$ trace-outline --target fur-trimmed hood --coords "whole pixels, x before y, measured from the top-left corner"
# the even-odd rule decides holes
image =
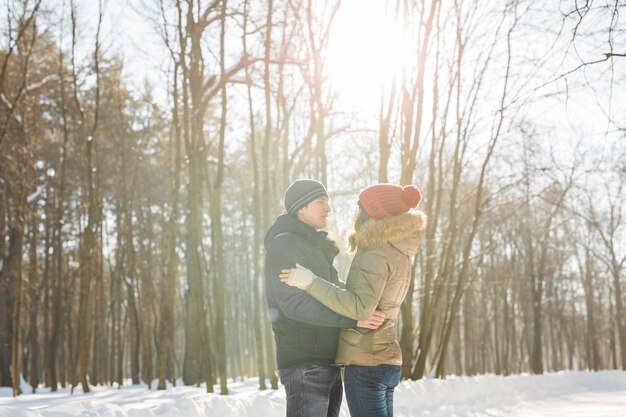
[[[392,245],[405,254],[412,256],[417,252],[419,245],[421,233],[426,229],[427,223],[426,215],[420,211],[416,210],[394,216],[377,219],[370,219],[361,225],[355,236],[358,249],[365,249],[382,246],[387,243]]]

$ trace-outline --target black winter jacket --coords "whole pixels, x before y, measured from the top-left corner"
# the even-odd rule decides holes
[[[277,364],[279,369],[316,364],[334,364],[337,349],[339,329],[356,326],[356,321],[337,314],[303,291],[285,284],[278,279],[281,269],[294,268],[297,263],[311,270],[315,275],[328,281],[339,285],[336,271],[332,264],[334,258],[339,252],[334,242],[327,238],[327,233],[318,231],[288,214],[283,214],[277,218],[266,234],[264,242],[266,251],[265,274],[265,288],[277,349]]]

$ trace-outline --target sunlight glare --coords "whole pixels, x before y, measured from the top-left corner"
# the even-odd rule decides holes
[[[381,89],[391,84],[393,77],[398,77],[406,65],[408,46],[401,20],[395,19],[392,7],[388,6],[386,1],[378,0],[344,0],[337,14],[328,48],[328,72],[333,88],[340,93],[341,97],[349,106],[377,111]]]

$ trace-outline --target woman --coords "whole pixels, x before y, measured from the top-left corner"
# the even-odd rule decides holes
[[[426,226],[426,217],[421,211],[409,211],[419,205],[421,194],[418,188],[412,185],[404,187],[392,184],[378,184],[365,188],[359,195],[359,209],[356,216],[354,232],[349,238],[350,250],[356,252],[344,289],[317,277],[309,270],[298,265],[293,269],[284,269],[280,275],[281,281],[304,290],[337,313],[358,320],[369,317],[377,308],[385,314],[386,319],[382,326],[375,330],[356,328],[341,330],[336,362],[345,366],[344,375],[345,392],[351,416],[382,416],[389,417],[393,415],[393,392],[400,379],[402,357],[394,326],[411,281],[411,259],[418,250],[421,234]]]

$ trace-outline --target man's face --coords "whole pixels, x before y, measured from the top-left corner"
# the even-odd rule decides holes
[[[312,201],[306,206],[300,209],[297,213],[297,218],[301,221],[317,230],[325,228],[327,225],[327,218],[331,210],[328,197],[324,196]]]

